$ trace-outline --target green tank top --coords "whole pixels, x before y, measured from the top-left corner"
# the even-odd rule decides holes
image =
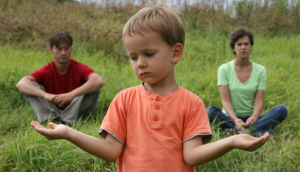
[[[221,65],[218,70],[218,86],[223,85],[228,85],[230,96],[231,103],[235,114],[238,117],[247,116],[251,116],[253,113],[255,96],[257,90],[266,90],[266,70],[264,66],[252,62],[252,72],[250,78],[245,83],[241,83],[236,74],[234,63],[235,59],[229,62]],[[227,114],[223,107],[223,113]]]

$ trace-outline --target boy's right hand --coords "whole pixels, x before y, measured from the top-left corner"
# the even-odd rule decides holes
[[[52,122],[51,121],[48,125],[53,129],[47,129],[43,126],[37,122],[36,121],[32,121],[31,124],[32,127],[38,132],[44,136],[48,139],[50,140],[61,139],[67,139],[69,132],[69,130],[70,128],[62,124],[60,124],[58,125]]]

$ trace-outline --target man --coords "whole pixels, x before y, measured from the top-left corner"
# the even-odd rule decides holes
[[[78,114],[84,112],[91,114],[93,114],[97,106],[100,88],[104,85],[102,78],[89,67],[70,58],[72,53],[72,46],[73,40],[69,33],[62,31],[53,34],[49,39],[50,51],[54,56],[54,60],[48,64],[30,74],[30,76],[26,76],[21,79],[16,86],[25,96],[28,102],[33,108],[36,115],[39,121],[46,123],[49,119],[53,119],[54,122],[71,125],[76,119]],[[43,84],[44,90],[39,87]]]

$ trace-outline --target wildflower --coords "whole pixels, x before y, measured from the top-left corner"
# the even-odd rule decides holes
[[[239,123],[237,127],[237,131],[243,131],[244,129],[244,125],[240,123]]]

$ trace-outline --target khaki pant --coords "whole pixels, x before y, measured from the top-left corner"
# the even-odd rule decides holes
[[[100,91],[95,92],[80,96],[74,98],[70,104],[64,109],[60,109],[54,105],[52,103],[41,97],[38,97],[26,95],[25,96],[28,102],[32,107],[36,115],[39,122],[42,122],[53,118],[60,117],[61,120],[70,124],[73,124],[77,117],[79,113],[88,113],[92,115],[94,115],[98,102],[99,96]],[[35,86],[41,89],[39,84],[35,82],[33,82]]]

